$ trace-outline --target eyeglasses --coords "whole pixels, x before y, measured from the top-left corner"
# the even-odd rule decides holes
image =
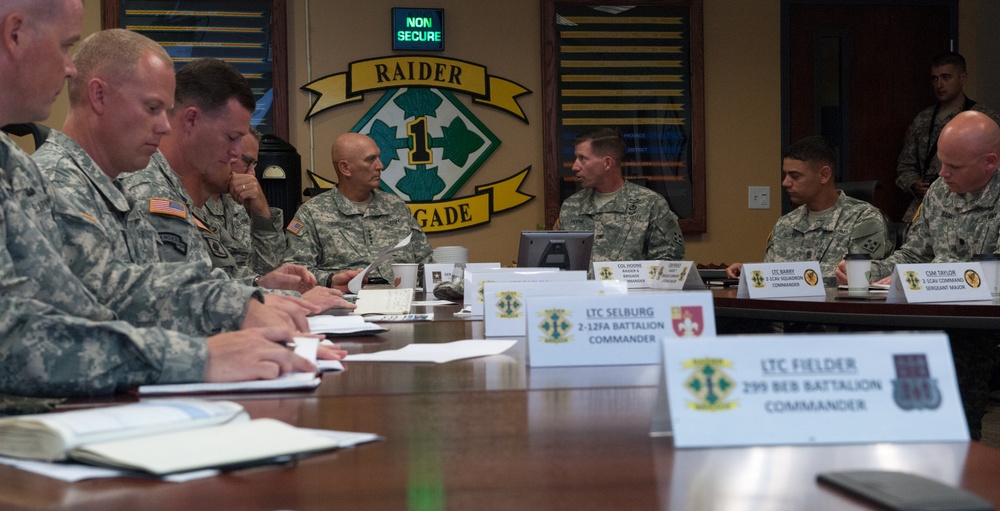
[[[259,161],[244,154],[241,154],[242,161],[246,164],[248,169],[254,169]]]

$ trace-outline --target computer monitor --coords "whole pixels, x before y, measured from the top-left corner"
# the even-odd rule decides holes
[[[522,231],[520,238],[517,263],[517,267],[554,267],[570,271],[588,270],[593,242],[593,231]]]

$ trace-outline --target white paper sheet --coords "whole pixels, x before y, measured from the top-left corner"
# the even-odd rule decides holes
[[[355,334],[363,335],[363,334],[383,332],[387,329],[378,325],[365,321],[364,317],[351,315],[344,316],[322,315],[307,317],[310,327],[310,331],[315,334],[319,333],[340,335]]]
[[[359,316],[370,314],[407,314],[410,310],[413,297],[413,289],[366,289],[359,292],[356,309],[351,314]]]
[[[411,240],[412,234],[409,234],[392,248],[383,253],[359,274],[348,283],[348,288],[351,293],[358,293],[362,286],[364,278],[369,271],[383,262],[393,253],[401,249],[409,244]]]
[[[461,359],[494,355],[502,353],[514,345],[517,340],[463,340],[448,343],[420,344],[411,344],[398,350],[387,350],[374,353],[367,353],[348,355],[344,360],[348,362],[363,361],[402,362],[425,362],[442,363]]]

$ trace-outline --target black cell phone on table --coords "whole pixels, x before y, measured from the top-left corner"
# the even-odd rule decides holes
[[[817,481],[844,491],[852,495],[890,510],[909,511],[991,511],[995,509],[991,503],[971,492],[942,483],[938,481],[914,474],[890,471],[854,470],[822,473],[817,476]]]

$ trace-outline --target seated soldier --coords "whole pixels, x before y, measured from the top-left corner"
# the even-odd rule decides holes
[[[382,166],[379,146],[368,136],[357,133],[346,133],[336,139],[331,150],[334,167],[339,179],[336,187],[311,199],[302,205],[286,229],[289,246],[285,262],[303,265],[315,274],[319,282],[329,284],[336,273],[351,269],[360,270],[373,262],[380,254],[394,246],[408,235],[413,235],[407,247],[394,253],[391,258],[368,273],[370,283],[392,280],[391,263],[432,263],[432,251],[425,235],[416,222],[405,203],[398,197],[379,189]]]

